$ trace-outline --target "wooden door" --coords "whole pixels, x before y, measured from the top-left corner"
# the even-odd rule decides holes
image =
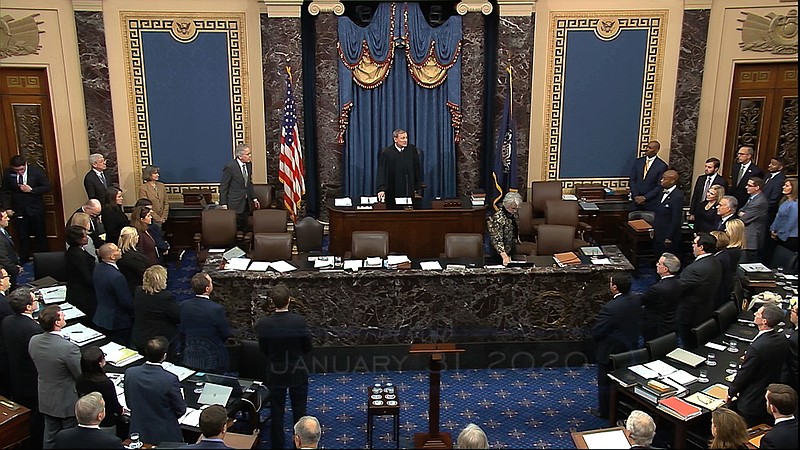
[[[46,227],[49,249],[52,251],[65,249],[64,232],[65,221],[62,203],[61,184],[47,74],[45,69],[17,68],[0,68],[0,166],[5,174],[9,167],[10,158],[18,154],[25,156],[29,165],[35,165],[44,171],[53,189],[43,196],[46,210]]]
[[[743,145],[751,145],[755,150],[755,164],[765,171],[772,156],[781,156],[787,159],[788,163],[786,167],[787,174],[797,175],[798,89],[798,71],[796,63],[771,63],[769,64],[737,64],[734,70],[734,78],[728,124],[723,173],[731,176],[731,168],[736,159],[737,149]]]

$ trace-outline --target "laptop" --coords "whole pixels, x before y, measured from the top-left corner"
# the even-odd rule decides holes
[[[213,405],[220,405],[224,407],[226,406],[233,390],[233,388],[229,386],[225,386],[207,382],[203,387],[203,389],[198,399],[198,404]]]

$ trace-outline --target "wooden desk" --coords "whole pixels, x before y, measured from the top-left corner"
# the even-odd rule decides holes
[[[597,433],[601,433],[618,430],[623,432],[631,447],[635,442],[630,438],[630,434],[625,428],[621,427],[614,427],[612,428],[608,428],[579,432],[575,431],[571,432],[571,437],[577,449],[587,449],[589,448],[585,440],[585,436]]]
[[[385,231],[389,233],[389,250],[393,253],[407,255],[411,258],[420,258],[435,257],[444,252],[444,237],[446,233],[483,233],[486,226],[486,208],[461,208],[402,210],[360,210],[329,207],[330,233],[329,254],[342,256],[351,249],[351,236],[353,231]]]
[[[0,396],[0,448],[9,448],[17,445],[30,437],[30,423],[31,413],[29,409],[4,397]]]
[[[579,219],[584,222],[590,225],[592,229],[589,233],[591,240],[599,245],[618,245],[621,241],[621,231],[620,226],[628,221],[628,215],[631,209],[631,202],[626,200],[594,200],[593,202],[600,209],[596,210],[584,210],[582,207],[579,212]]]

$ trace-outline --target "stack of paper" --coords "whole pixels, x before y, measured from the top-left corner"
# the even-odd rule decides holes
[[[113,342],[110,342],[100,348],[105,354],[106,361],[116,367],[122,367],[143,358],[139,353],[132,349],[125,347]]]
[[[43,302],[47,305],[56,303],[60,303],[66,301],[66,295],[67,287],[62,285],[63,286],[55,286],[38,289],[42,296]]]
[[[162,363],[162,367],[166,370],[172,373],[178,377],[179,381],[183,381],[187,378],[195,373],[195,371],[191,369],[173,364],[168,362]]]
[[[361,268],[362,268],[363,262],[362,260],[345,260],[343,263],[343,269],[346,270],[356,271]]]
[[[60,304],[61,309],[64,313],[64,318],[68,321],[83,317],[85,317],[85,315],[82,311],[71,304],[67,302]]]
[[[437,261],[422,261],[420,264],[422,270],[442,270],[442,268],[439,262]]]
[[[247,270],[248,267],[251,261],[252,260],[248,258],[244,258],[239,257],[230,259],[226,266],[227,269],[238,270]]]
[[[87,327],[77,322],[76,324],[70,325],[62,329],[62,334],[69,337],[70,341],[79,346],[82,346],[88,343],[103,339],[105,337],[102,333]]]
[[[562,267],[569,265],[576,265],[581,263],[581,261],[575,253],[571,252],[567,252],[563,253],[557,253],[553,255],[553,257],[557,264]]]
[[[270,267],[270,263],[269,262],[261,261],[252,261],[249,266],[247,270],[250,271],[256,271],[265,272]]]
[[[367,268],[380,268],[382,265],[382,259],[379,257],[367,257],[364,263],[364,267]]]
[[[298,269],[291,264],[285,261],[280,261],[276,261],[269,263],[270,268],[278,272],[283,273],[293,271]]]
[[[112,373],[110,372],[105,374],[112,382],[115,388],[116,395],[123,395],[124,393],[123,382],[124,384],[124,373]]]
[[[186,408],[186,413],[178,419],[179,424],[191,427],[199,427],[200,415],[203,409],[196,409],[189,407]]]
[[[398,268],[410,268],[411,262],[407,255],[387,255],[387,268],[393,269]]]
[[[326,256],[322,257],[317,257],[314,262],[314,269],[321,269],[332,268],[334,265],[334,257],[329,257]]]
[[[681,348],[677,348],[666,355],[667,357],[683,363],[688,365],[692,367],[696,367],[707,360],[703,357],[694,353],[687,351]]]
[[[644,366],[658,373],[659,376],[667,376],[678,370],[676,368],[660,360],[656,360],[648,363],[644,364]]]

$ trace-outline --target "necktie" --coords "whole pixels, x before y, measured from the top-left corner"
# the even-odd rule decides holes
[[[99,177],[104,186],[107,186],[106,180],[104,174],[105,173],[100,172],[99,175]]]
[[[645,160],[643,175],[643,178],[645,178],[648,172],[650,164],[650,160],[648,159]]]
[[[705,199],[712,182],[712,176],[707,176],[707,179],[705,184],[704,187],[702,198],[701,200]]]
[[[248,182],[248,174],[246,164],[242,164],[241,168],[245,186]]]
[[[745,167],[743,164],[740,169],[740,171],[737,178],[737,184],[739,184],[744,176],[745,172]]]
[[[18,174],[18,185],[20,185],[24,184],[23,174]]]

